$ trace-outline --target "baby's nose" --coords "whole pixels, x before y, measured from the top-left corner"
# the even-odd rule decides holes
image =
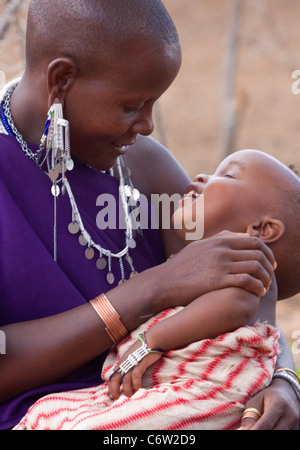
[[[200,183],[207,183],[209,179],[209,175],[203,174],[198,174],[195,178],[195,180],[193,181]]]

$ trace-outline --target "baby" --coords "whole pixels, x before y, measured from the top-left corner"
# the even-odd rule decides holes
[[[102,377],[106,382],[94,388],[50,395],[39,400],[28,412],[16,429],[174,429],[235,429],[239,427],[245,405],[251,396],[269,384],[272,379],[279,350],[278,339],[279,333],[275,325],[275,307],[277,299],[287,298],[300,291],[300,258],[299,225],[300,179],[291,170],[269,155],[255,150],[245,150],[231,155],[220,164],[213,176],[198,175],[193,183],[189,186],[173,217],[175,227],[183,240],[188,244],[187,236],[196,220],[202,220],[204,225],[204,240],[224,230],[234,233],[242,233],[260,238],[273,250],[277,263],[276,276],[267,295],[261,299],[253,294],[236,287],[211,292],[195,300],[186,307],[168,310],[151,319],[129,335],[118,347],[111,350],[103,367]],[[204,209],[197,206],[203,199],[204,194]]]

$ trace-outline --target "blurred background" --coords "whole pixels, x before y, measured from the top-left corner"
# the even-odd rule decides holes
[[[157,104],[155,111],[155,137],[166,145],[193,178],[198,172],[213,173],[217,165],[226,155],[239,149],[254,148],[267,152],[300,172],[300,92],[300,52],[300,31],[299,26],[300,4],[298,0],[162,0],[175,22],[181,39],[183,54],[183,63],[181,71],[174,83]],[[24,53],[26,18],[29,0],[0,0],[0,86],[22,73],[24,66]],[[278,303],[278,321],[291,345],[296,365],[300,369],[300,296]]]

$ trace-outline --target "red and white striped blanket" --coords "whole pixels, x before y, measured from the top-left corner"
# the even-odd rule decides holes
[[[48,395],[42,398],[32,406],[15,430],[25,429],[38,430],[42,429],[63,430],[101,429],[108,430],[150,430],[235,429],[239,427],[244,406],[250,397],[270,383],[279,351],[278,337],[279,333],[277,329],[267,324],[257,323],[253,326],[242,327],[233,332],[224,334],[213,340],[207,339],[192,344],[182,349],[168,352],[155,365],[148,369],[143,380],[143,387],[129,399],[123,395],[116,401],[112,401],[109,397],[106,383],[93,388]],[[103,367],[102,378],[107,380],[119,358],[136,339],[138,333],[145,331],[156,322],[165,318],[179,310],[175,309],[163,312],[129,335],[115,350],[111,350]]]

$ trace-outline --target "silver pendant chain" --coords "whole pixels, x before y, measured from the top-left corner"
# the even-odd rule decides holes
[[[11,131],[20,145],[25,155],[41,168],[47,162],[48,170],[47,174],[50,178],[53,184],[51,191],[54,198],[54,260],[57,261],[57,229],[56,225],[57,209],[57,198],[60,194],[60,189],[57,182],[62,182],[63,186],[62,191],[68,194],[72,210],[72,221],[68,228],[70,234],[75,235],[80,232],[79,243],[83,246],[87,246],[85,253],[86,259],[90,260],[94,258],[96,252],[100,255],[96,263],[96,267],[100,270],[108,269],[106,280],[111,286],[115,281],[115,277],[112,271],[112,257],[119,260],[121,276],[120,284],[125,281],[125,273],[123,259],[124,257],[131,268],[131,278],[137,274],[133,264],[133,260],[129,253],[129,249],[136,248],[132,220],[138,232],[142,235],[142,231],[138,222],[137,217],[139,213],[136,202],[139,196],[139,192],[134,187],[131,180],[123,157],[119,157],[117,163],[120,181],[119,192],[120,198],[125,214],[126,230],[125,234],[126,244],[123,250],[116,254],[94,242],[90,235],[85,228],[69,183],[63,167],[61,179],[57,180],[58,176],[53,177],[53,173],[57,170],[56,166],[53,170],[53,163],[50,169],[49,150],[41,161],[41,158],[45,151],[45,139],[42,138],[40,146],[36,153],[30,150],[25,140],[14,124],[10,109],[10,103],[12,95],[17,86],[17,84],[9,88],[3,99],[3,103],[4,119],[9,126]],[[70,158],[69,152],[69,158],[66,164],[68,171],[73,169],[73,162]],[[68,169],[68,164],[71,165]]]
[[[27,144],[24,140],[22,135],[21,134],[17,129],[14,123],[13,119],[11,115],[10,106],[11,97],[13,93],[17,86],[18,85],[11,87],[5,96],[3,102],[3,107],[6,119],[11,129],[14,134],[16,139],[20,145],[24,153],[33,161],[34,161],[37,165],[39,160],[41,148],[40,149],[37,153],[32,152],[29,148]]]

